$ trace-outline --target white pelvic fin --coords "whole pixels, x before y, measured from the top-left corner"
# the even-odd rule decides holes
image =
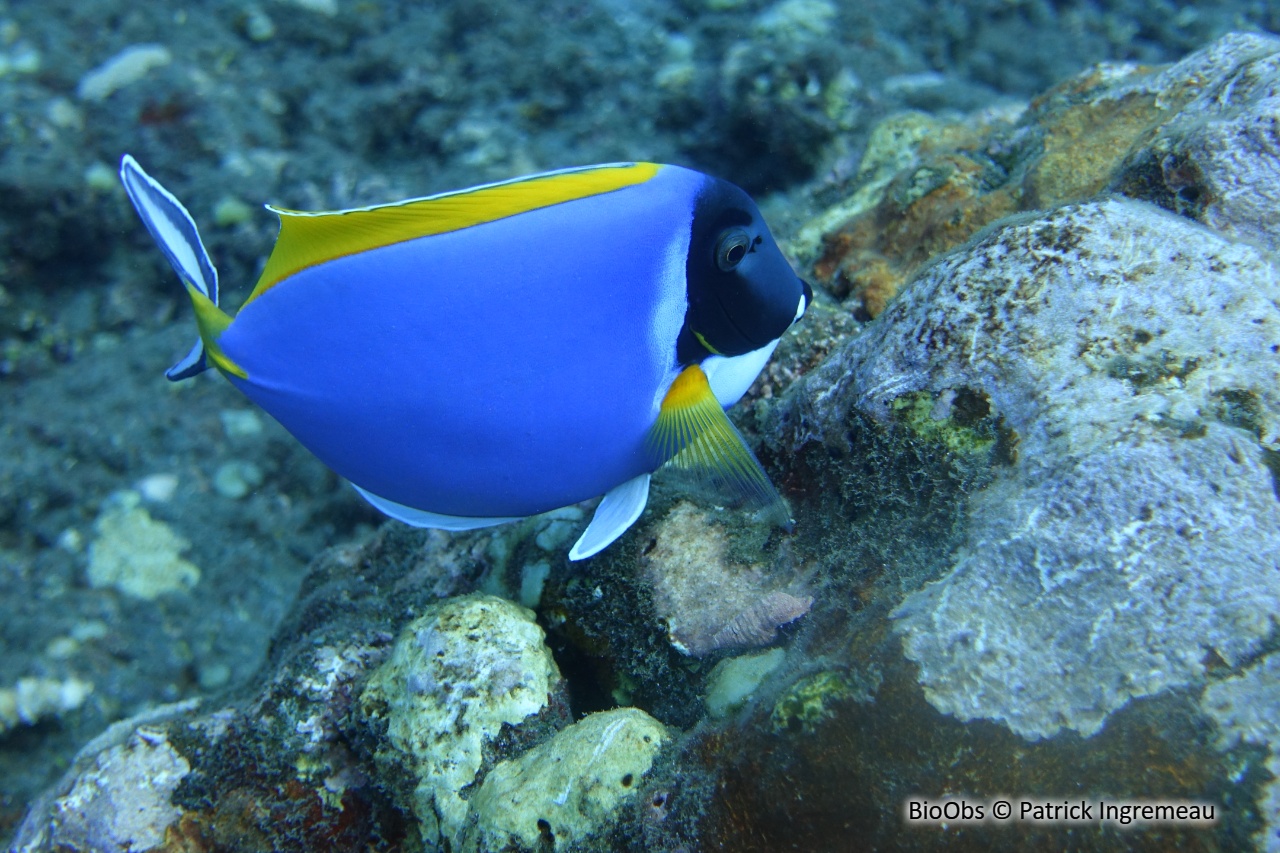
[[[651,475],[646,473],[625,482],[609,491],[600,502],[590,523],[569,554],[570,561],[581,560],[595,555],[616,540],[639,518],[647,503]]]
[[[144,224],[184,284],[195,288],[217,306],[219,293],[217,273],[201,241],[197,227],[186,208],[158,182],[151,178],[130,155],[126,154],[121,161],[120,178],[131,201]],[[190,353],[166,372],[168,379],[176,381],[193,376],[208,368],[203,343],[198,338]]]
[[[437,529],[451,531],[463,531],[483,528],[520,520],[520,517],[467,517],[453,516],[412,508],[378,496],[356,485],[352,484],[362,497],[382,513],[414,527]]]

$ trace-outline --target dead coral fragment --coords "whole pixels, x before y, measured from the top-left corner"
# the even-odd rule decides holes
[[[117,91],[139,80],[154,68],[169,64],[172,60],[172,54],[165,46],[157,44],[138,44],[126,48],[85,75],[78,84],[77,95],[82,100],[101,103]]]
[[[485,746],[497,740],[504,727],[516,727],[544,710],[562,679],[532,612],[499,597],[475,594],[450,599],[429,607],[402,632],[388,660],[372,674],[360,698],[360,713],[374,724],[385,724],[386,744],[377,759],[387,768],[397,767],[416,778],[412,806],[421,823],[421,833],[432,845],[449,844],[455,848],[472,811],[464,793],[482,768]]]
[[[0,734],[21,726],[29,726],[49,717],[56,717],[80,707],[92,692],[93,685],[75,678],[63,680],[27,677],[19,679],[13,687],[0,688]]]
[[[53,805],[48,849],[67,850],[144,850],[158,848],[164,840],[166,830],[182,816],[182,809],[172,803],[172,796],[181,780],[191,771],[191,764],[170,744],[163,730],[141,727],[124,743],[108,748],[97,756],[92,767],[77,777],[69,792]]]
[[[774,591],[767,594],[758,602],[736,616],[711,637],[712,648],[732,648],[762,646],[772,641],[776,635],[777,627],[794,621],[807,613],[813,602],[812,596],[799,597],[780,591]]]
[[[165,593],[187,591],[200,580],[200,568],[179,556],[190,547],[190,542],[176,533],[164,522],[154,519],[141,504],[141,497],[138,492],[124,491],[115,494],[105,502],[95,526],[98,536],[89,549],[88,579],[94,588],[113,587],[133,597],[152,600]]]
[[[653,588],[657,611],[667,622],[670,641],[679,651],[698,658],[718,649],[760,647],[774,640],[777,627],[793,621],[808,612],[814,600],[799,589],[795,578],[766,575],[761,566],[733,563],[728,556],[729,538],[725,526],[712,522],[712,515],[687,502],[682,502],[658,525],[656,545],[644,561],[644,571]]]
[[[665,726],[637,708],[618,708],[587,716],[517,758],[497,763],[469,801],[476,818],[455,850],[476,851],[543,848],[546,839],[553,839],[558,850],[606,827],[621,806],[637,794],[640,782],[650,768],[659,750],[669,736]]]

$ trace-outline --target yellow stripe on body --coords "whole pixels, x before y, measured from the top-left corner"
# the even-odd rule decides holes
[[[442,195],[353,210],[311,213],[271,208],[281,216],[281,230],[273,250],[247,304],[288,277],[310,267],[342,257],[422,237],[459,230],[541,208],[609,192],[649,181],[661,167],[656,163],[634,163],[591,167],[544,174]]]

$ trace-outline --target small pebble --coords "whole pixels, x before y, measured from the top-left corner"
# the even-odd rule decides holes
[[[78,642],[82,642],[104,638],[108,635],[109,629],[105,622],[98,620],[93,620],[85,622],[77,623],[71,630],[70,634],[73,639]]]
[[[248,11],[245,21],[245,31],[249,38],[255,41],[264,42],[273,38],[276,33],[275,24],[268,14],[258,7],[253,7]]]
[[[251,409],[226,409],[219,413],[225,435],[229,438],[251,437],[259,435],[263,430],[263,422],[257,412]]]
[[[48,657],[57,660],[64,660],[69,658],[76,654],[80,647],[80,643],[72,637],[63,636],[57,637],[50,641],[46,647],[46,653]]]
[[[339,10],[338,5],[338,0],[289,0],[295,6],[330,17],[336,16]]]
[[[165,503],[171,500],[176,492],[179,480],[177,476],[171,473],[156,473],[148,476],[137,482],[135,488],[146,501],[156,503]]]
[[[40,70],[42,63],[42,56],[36,48],[26,43],[18,43],[3,55],[3,69],[5,73],[24,74],[34,74]]]
[[[237,198],[230,196],[224,196],[214,207],[214,222],[221,227],[228,227],[240,224],[249,220],[253,214],[254,208]]]
[[[220,495],[229,499],[238,500],[246,496],[263,482],[264,476],[260,468],[251,462],[241,461],[231,461],[221,465],[215,474],[213,482],[215,491]]]
[[[58,547],[62,550],[72,554],[80,553],[83,549],[83,537],[77,529],[73,528],[67,528],[61,532],[57,540]]]
[[[90,165],[84,172],[84,179],[87,186],[91,189],[104,192],[115,191],[118,180],[115,170],[100,161]]]
[[[230,681],[231,671],[226,664],[214,664],[209,666],[200,668],[198,674],[198,683],[203,690],[215,690],[224,686]]]
[[[83,113],[70,100],[64,97],[55,97],[49,103],[46,109],[46,116],[53,125],[62,129],[80,129],[83,125]]]

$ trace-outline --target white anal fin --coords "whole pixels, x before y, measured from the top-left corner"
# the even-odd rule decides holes
[[[625,482],[609,491],[602,499],[589,525],[568,554],[571,561],[581,560],[595,555],[620,537],[639,518],[647,503],[651,474],[645,473]]]
[[[463,531],[483,528],[520,520],[520,517],[468,517],[452,516],[413,508],[376,495],[352,483],[355,489],[372,505],[382,513],[414,527],[437,529],[451,531]]]

